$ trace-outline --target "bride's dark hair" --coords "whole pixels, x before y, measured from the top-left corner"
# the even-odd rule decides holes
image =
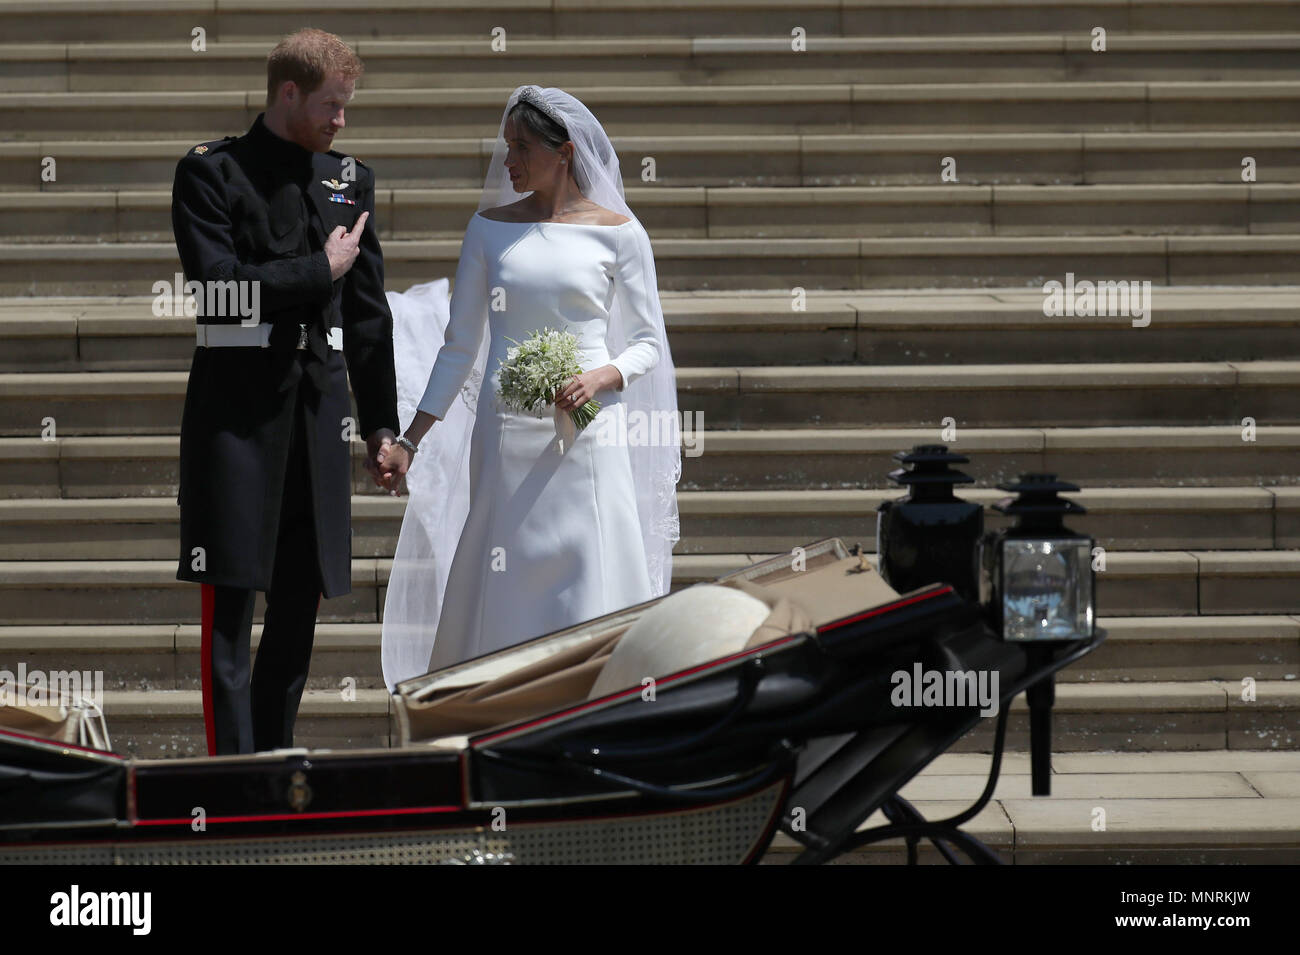
[[[536,136],[540,142],[553,151],[557,151],[561,145],[571,140],[566,127],[549,116],[532,103],[521,99],[507,113],[507,118],[514,118]],[[577,161],[570,167],[571,174],[581,193],[585,196],[589,191],[587,178]]]
[[[529,102],[521,100],[511,108],[508,117],[515,118],[527,128],[543,143],[552,150],[556,150],[570,138],[566,128]]]

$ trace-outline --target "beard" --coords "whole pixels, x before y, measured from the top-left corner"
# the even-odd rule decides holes
[[[328,125],[321,125],[313,122],[307,110],[303,109],[289,113],[286,119],[289,131],[296,142],[313,151],[322,152],[329,150],[332,144],[332,137],[327,134]]]

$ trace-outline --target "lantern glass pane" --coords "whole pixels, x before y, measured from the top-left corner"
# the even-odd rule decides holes
[[[1090,539],[1068,538],[1064,539],[1008,539],[1003,542],[1002,589],[1004,640],[1068,640],[1090,636],[1093,631],[1093,605]]]

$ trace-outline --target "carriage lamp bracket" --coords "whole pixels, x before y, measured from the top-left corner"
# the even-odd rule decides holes
[[[950,864],[960,864],[942,843],[947,842],[961,850],[976,864],[1003,865],[997,853],[977,837],[962,831],[960,827],[980,813],[993,796],[1000,773],[1002,755],[1004,750],[1008,708],[1002,707],[997,715],[992,763],[984,791],[972,805],[960,813],[942,820],[927,821],[907,800],[894,793],[880,806],[883,813],[891,820],[890,824],[852,833],[845,839],[835,842],[821,838],[808,839],[812,832],[795,834],[782,825],[782,830],[810,847],[796,859],[794,864],[820,864],[856,848],[888,839],[902,837],[906,843],[908,864],[918,864],[917,845],[922,838],[929,840]]]
[[[809,830],[795,834],[782,825],[783,831],[808,848],[793,864],[819,864],[849,850],[888,838],[901,837],[908,841],[909,863],[915,858],[914,840],[929,839],[951,864],[957,862],[936,840],[949,841],[978,863],[1001,863],[997,853],[975,837],[963,832],[959,828],[982,811],[994,794],[1000,774],[1010,702],[1021,692],[1031,693],[1044,684],[1054,687],[1053,674],[1089,653],[1104,640],[1107,631],[1097,627],[1092,637],[1067,646],[1066,652],[1060,657],[1053,656],[1063,648],[1059,645],[1025,648],[1053,657],[1050,664],[1052,672],[1034,678],[1020,677],[1007,688],[997,718],[992,759],[984,792],[969,808],[944,820],[926,821],[917,810],[895,793],[880,807],[893,824],[856,833],[842,844],[835,844]]]

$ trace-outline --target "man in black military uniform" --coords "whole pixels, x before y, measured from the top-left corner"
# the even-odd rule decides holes
[[[197,145],[177,165],[173,190],[172,224],[187,283],[200,300],[195,348],[181,426],[179,503],[181,515],[179,579],[202,584],[202,678],[208,749],[214,755],[293,746],[293,723],[306,683],[319,600],[351,592],[350,445],[354,432],[366,438],[369,469],[379,485],[392,489],[377,465],[398,429],[391,317],[384,292],[383,260],[374,217],[374,175],[362,163],[329,148],[362,66],[351,50],[332,34],[306,29],[284,39],[268,59],[268,106],[244,136]],[[255,595],[267,592],[263,633],[250,681],[250,637]],[[357,422],[351,416],[348,377],[356,396]]]

